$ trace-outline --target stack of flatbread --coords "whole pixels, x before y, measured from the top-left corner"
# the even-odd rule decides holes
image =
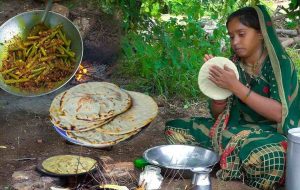
[[[152,121],[158,113],[158,107],[154,100],[149,96],[142,93],[130,91],[126,91],[111,83],[103,82],[91,82],[78,85],[56,96],[52,102],[50,109],[50,114],[51,122],[57,127],[65,131],[67,136],[85,145],[97,146],[106,145],[113,145],[130,137],[138,133],[141,129]]]

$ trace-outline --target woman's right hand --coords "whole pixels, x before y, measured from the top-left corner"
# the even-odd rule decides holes
[[[205,54],[203,59],[205,62],[214,57],[213,55],[209,54]]]

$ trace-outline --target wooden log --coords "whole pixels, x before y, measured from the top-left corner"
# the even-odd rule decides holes
[[[296,43],[300,42],[300,36],[298,36],[293,38],[289,38],[286,40],[281,42],[281,43],[283,47],[287,47],[295,43]]]
[[[298,31],[296,30],[281,29],[276,29],[276,32],[279,33],[285,34],[293,36],[297,36],[298,35]]]
[[[285,41],[291,38],[287,37],[278,37],[280,41],[281,42]]]

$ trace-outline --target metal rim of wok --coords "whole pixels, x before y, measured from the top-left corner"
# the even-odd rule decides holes
[[[143,156],[146,161],[151,164],[162,167],[170,169],[174,169],[191,170],[199,168],[207,168],[213,166],[220,161],[219,155],[213,151],[199,146],[185,145],[159,145],[161,146],[156,146],[148,149],[144,152]]]
[[[71,50],[75,52],[75,57],[76,61],[73,72],[67,77],[63,80],[58,82],[53,88],[49,89],[40,89],[36,92],[28,91],[12,86],[5,84],[3,77],[0,73],[0,88],[9,93],[15,95],[25,97],[35,97],[45,95],[53,92],[59,89],[69,82],[73,78],[77,71],[82,60],[83,54],[83,43],[82,38],[79,31],[75,25],[67,18],[60,14],[50,11],[49,11],[46,19],[44,23],[48,26],[52,28],[59,24],[63,24],[63,32],[66,34],[67,38],[71,40]],[[6,42],[13,38],[14,36],[19,35],[23,38],[29,31],[32,27],[40,22],[42,17],[44,13],[44,10],[33,10],[35,11],[24,12],[17,15],[4,22],[0,27],[0,67],[2,67],[2,61],[5,57],[7,51],[5,47]]]

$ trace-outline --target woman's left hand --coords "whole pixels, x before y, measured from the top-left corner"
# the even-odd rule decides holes
[[[238,80],[234,71],[225,65],[224,64],[224,69],[221,68],[217,66],[211,66],[209,72],[209,79],[220,88],[228,89],[228,90],[232,91],[234,86]]]

